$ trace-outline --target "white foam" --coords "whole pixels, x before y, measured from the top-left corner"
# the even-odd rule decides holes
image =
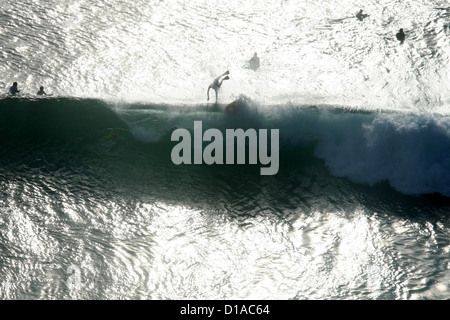
[[[361,123],[360,121],[348,122],[342,127],[343,123],[338,123],[336,127],[330,127],[329,132],[321,137],[315,154],[324,160],[334,175],[348,178],[355,182],[373,185],[380,182],[387,181],[397,190],[407,194],[421,194],[438,192],[446,196],[450,196],[450,118],[436,115],[413,115],[386,114],[378,116],[369,123]]]

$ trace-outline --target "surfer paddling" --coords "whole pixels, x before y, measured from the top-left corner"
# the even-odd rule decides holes
[[[207,90],[207,99],[209,102],[209,93],[210,89],[214,89],[215,90],[216,102],[217,104],[218,96],[218,90],[219,90],[221,86],[223,81],[229,79],[228,75],[229,73],[228,69],[226,72],[225,72],[221,75],[215,78],[214,80],[209,86]]]

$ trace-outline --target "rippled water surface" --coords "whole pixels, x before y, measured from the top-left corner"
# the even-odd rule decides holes
[[[12,79],[19,81],[24,89],[36,93],[39,83],[46,86],[48,90],[61,95],[96,97],[113,100],[191,103],[205,102],[207,84],[215,77],[229,68],[232,79],[223,90],[222,97],[245,94],[263,103],[322,103],[341,104],[361,108],[440,110],[449,103],[449,51],[448,2],[444,0],[428,1],[368,1],[363,4],[353,1],[135,1],[42,1],[18,0],[13,6],[2,0],[0,36],[3,62],[0,67],[4,87],[8,88]],[[260,72],[241,68],[255,51],[262,60]],[[400,47],[394,36],[400,27],[407,33],[407,41]],[[370,15],[362,22],[354,18],[360,8]]]

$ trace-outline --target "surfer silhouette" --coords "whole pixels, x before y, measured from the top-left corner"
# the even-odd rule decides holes
[[[400,29],[398,33],[396,35],[397,40],[400,41],[400,44],[404,44],[403,43],[405,39],[405,34],[403,30],[404,29]]]
[[[253,57],[250,59],[249,64],[250,69],[252,69],[256,71],[259,67],[260,65],[260,61],[259,57],[258,57],[256,52],[255,52]]]
[[[17,93],[21,91],[19,90],[18,89],[18,83],[16,82],[14,82],[12,86],[9,88],[9,92],[11,95],[15,95]]]
[[[37,95],[47,95],[45,91],[44,92],[44,88],[42,85],[37,93]]]
[[[207,101],[209,101],[209,93],[210,89],[214,89],[215,90],[216,102],[217,104],[218,96],[218,90],[219,90],[221,86],[223,81],[229,79],[228,75],[229,73],[228,69],[226,72],[225,72],[221,75],[215,78],[214,80],[209,86],[207,90]]]
[[[356,18],[361,21],[363,21],[363,19],[369,16],[368,14],[364,14],[363,11],[363,9],[359,9],[361,10],[356,14]]]

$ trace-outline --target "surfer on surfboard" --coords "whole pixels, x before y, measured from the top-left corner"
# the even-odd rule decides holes
[[[218,96],[218,91],[220,88],[224,80],[228,80],[229,78],[228,73],[229,75],[229,71],[228,70],[221,75],[215,78],[214,80],[209,86],[207,90],[207,101],[209,101],[209,93],[210,89],[214,89],[215,90],[216,102],[217,104]]]

